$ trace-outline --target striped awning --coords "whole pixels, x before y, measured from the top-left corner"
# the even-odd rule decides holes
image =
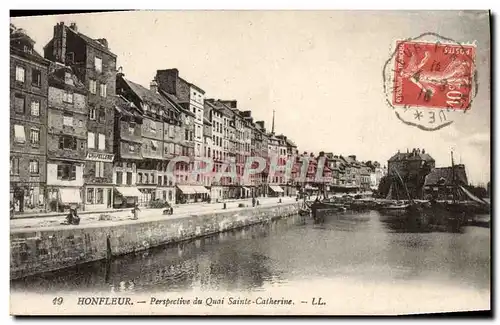
[[[192,187],[197,194],[209,194],[210,192],[203,186],[192,186]]]
[[[136,188],[138,187],[116,187],[116,190],[124,197],[139,197],[143,194]]]
[[[78,188],[60,188],[59,191],[60,199],[62,203],[64,203],[69,204],[74,203],[78,204],[82,202],[80,194],[80,189]]]
[[[285,191],[279,186],[271,185],[269,186],[271,190],[277,193],[281,193]]]
[[[195,194],[197,193],[194,187],[193,186],[183,185],[177,185],[177,188],[184,194]]]

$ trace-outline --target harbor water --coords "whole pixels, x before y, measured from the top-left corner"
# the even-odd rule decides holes
[[[295,216],[194,240],[118,257],[110,261],[102,261],[11,281],[12,292],[60,293],[65,292],[121,292],[148,294],[157,292],[184,293],[205,291],[237,292],[260,291],[269,293],[278,288],[304,288],[313,291],[327,288],[339,303],[368,304],[386,299],[389,304],[400,304],[401,309],[417,312],[418,308],[407,306],[424,301],[433,302],[448,301],[452,310],[489,309],[490,295],[490,228],[465,227],[459,232],[434,232],[420,229],[413,224],[385,217],[375,211],[338,213],[326,216],[321,223],[314,223],[309,217]]]

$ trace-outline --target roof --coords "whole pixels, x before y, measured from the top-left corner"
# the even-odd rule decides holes
[[[138,119],[142,120],[142,115],[139,110],[134,103],[129,101],[122,96],[121,95],[117,95],[116,97],[115,95],[115,110],[119,113],[125,116],[138,118]]]
[[[148,89],[141,85],[124,78],[123,79],[131,89],[134,92],[144,101],[149,103],[153,103],[158,105],[165,106],[167,105],[170,106],[163,98],[159,93],[156,93]]]
[[[48,79],[49,83],[49,86],[58,88],[63,89],[70,89],[73,91],[86,95],[88,91],[84,84],[79,80],[70,67],[65,66],[56,64],[54,69],[51,69]],[[70,73],[73,81],[73,85],[68,85],[65,81],[66,73]]]
[[[116,58],[116,54],[112,53],[109,49],[98,41],[87,36],[81,33],[77,32],[68,26],[64,25],[67,31],[70,31],[82,38],[86,43],[110,55]]]
[[[296,148],[297,146],[293,141],[287,138],[286,141],[287,145],[291,147],[295,147]]]
[[[213,124],[205,117],[203,119],[204,124],[211,125]]]
[[[163,99],[169,103],[174,109],[180,112],[182,111],[183,112],[194,117],[195,115],[194,113],[188,110],[187,110],[179,104],[180,100],[174,95],[166,92],[160,89],[159,88],[159,92]]]
[[[17,30],[10,34],[10,54],[15,54],[40,63],[46,65],[50,64],[50,61],[46,59],[36,51],[33,47],[35,41],[21,29],[17,29]],[[28,46],[31,51],[26,53],[24,50],[24,45]]]
[[[419,160],[430,161],[434,161],[434,160],[428,153],[422,152],[415,151],[417,152],[415,152],[411,151],[413,152],[401,153],[399,152],[397,153],[389,159],[390,163],[391,161],[410,160]]]
[[[452,167],[442,167],[440,168],[434,168],[426,177],[424,185],[428,186],[439,185],[453,185],[453,176]],[[455,180],[460,184],[468,185],[467,177],[464,165],[455,165]]]

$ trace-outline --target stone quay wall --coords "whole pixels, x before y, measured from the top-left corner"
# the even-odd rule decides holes
[[[144,250],[153,247],[192,239],[269,221],[278,218],[290,216],[299,213],[299,203],[285,203],[274,206],[264,206],[252,208],[236,208],[183,216],[172,216],[164,215],[145,220],[107,221],[99,221],[99,223],[83,226],[75,226],[63,225],[55,227],[13,229],[10,234],[11,244],[11,264],[10,269],[11,279],[15,279],[74,266],[103,259]]]

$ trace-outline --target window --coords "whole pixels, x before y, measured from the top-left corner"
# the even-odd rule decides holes
[[[174,136],[175,132],[175,126],[173,125],[169,125],[168,132],[169,130],[169,136],[170,138],[174,138],[175,134]]]
[[[151,141],[151,145],[152,151],[156,152],[157,150],[158,145],[156,141],[152,140]]]
[[[95,163],[95,177],[100,177],[100,178],[104,177],[104,162],[98,161],[96,162]]]
[[[25,83],[24,82],[25,80],[25,69],[23,67],[17,66],[16,67],[16,81]]]
[[[90,132],[88,132],[88,139],[87,141],[89,150],[90,149],[94,149],[95,147],[95,137],[94,133]]]
[[[33,86],[40,87],[41,85],[41,74],[40,70],[36,69],[32,69],[32,84]]]
[[[161,177],[159,174],[158,179],[157,181],[159,186],[163,185],[162,184],[162,175]]]
[[[88,188],[87,191],[87,204],[93,204],[94,202],[94,188]]]
[[[76,165],[64,164],[62,164],[57,166],[57,178],[60,180],[75,180],[76,178]]]
[[[98,72],[102,72],[102,59],[98,57],[95,57],[94,66],[96,71]]]
[[[132,135],[134,135],[135,131],[136,123],[134,122],[129,122],[129,133]]]
[[[77,148],[77,139],[71,136],[61,136],[59,139],[59,149],[65,149],[76,150]]]
[[[39,172],[39,165],[37,160],[30,160],[29,163],[29,172],[32,174],[38,174]]]
[[[138,173],[137,176],[137,183],[140,183],[138,184],[142,183],[142,173]]]
[[[100,96],[102,97],[106,97],[107,95],[107,85],[105,84],[100,84]]]
[[[103,134],[99,134],[98,139],[98,149],[101,150],[105,150],[105,135]]]
[[[186,128],[185,133],[185,139],[186,141],[189,140],[189,132]]]
[[[127,172],[126,181],[127,185],[132,185],[132,172]]]
[[[74,85],[74,83],[71,73],[67,72],[65,72],[65,84],[70,85]]]
[[[31,128],[30,136],[30,140],[31,144],[39,144],[40,140],[40,130],[37,128]]]
[[[135,150],[135,145],[131,144],[129,144],[129,150],[130,152],[134,152]]]
[[[63,101],[67,103],[73,103],[73,93],[69,92],[70,91],[65,91],[63,95]]]
[[[14,134],[15,142],[20,143],[24,143],[26,142],[26,138],[24,126],[22,125],[14,125]]]
[[[19,158],[13,157],[15,158],[11,158],[10,163],[10,174],[13,175],[18,175],[19,173]]]
[[[103,204],[104,202],[104,193],[103,195],[104,190],[102,188],[98,188],[97,190],[96,197],[96,204]]]
[[[39,116],[40,114],[40,101],[36,100],[32,100],[34,101],[31,101],[31,115],[34,116]]]
[[[116,172],[116,184],[120,185],[121,183],[122,185],[123,179],[123,173],[121,171],[117,171],[119,172]]]
[[[103,107],[98,110],[98,112],[99,122],[101,123],[105,123],[106,121],[106,117],[105,108]]]
[[[17,113],[24,114],[25,110],[25,98],[23,95],[17,94],[15,96],[15,100],[14,105],[16,114]]]
[[[149,126],[150,132],[155,133],[155,135],[157,131],[156,127],[156,123],[154,121],[150,120],[149,122]]]
[[[96,94],[97,90],[97,84],[96,80],[90,79],[89,82],[89,89],[90,93],[95,94]]]
[[[173,143],[169,143],[168,145],[170,154],[174,154],[175,152],[175,144]]]
[[[95,107],[90,107],[89,110],[89,116],[90,120],[96,120],[96,111]]]
[[[73,120],[73,116],[69,114],[67,114],[67,113],[63,115],[63,125],[66,126],[70,126],[72,127],[74,122]]]

